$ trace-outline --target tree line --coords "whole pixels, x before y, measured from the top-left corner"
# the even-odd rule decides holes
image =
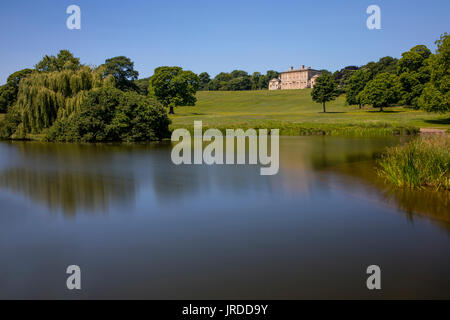
[[[199,79],[199,85],[198,90],[203,91],[234,91],[257,90],[263,90],[268,89],[269,81],[274,78],[278,78],[280,74],[279,72],[272,70],[267,71],[265,75],[259,72],[255,72],[251,75],[245,71],[241,70],[234,70],[231,72],[222,72],[218,74],[213,78],[206,72],[203,72],[198,75]],[[136,85],[141,88],[141,93],[146,94],[150,83],[150,77],[135,81]]]
[[[200,82],[199,90],[208,91],[232,91],[255,90],[263,90],[268,88],[270,80],[279,76],[279,72],[272,70],[267,71],[265,75],[259,72],[255,72],[250,75],[245,71],[241,70],[235,70],[229,73],[222,72],[217,75],[211,80],[209,73],[205,72],[199,74]]]
[[[383,111],[383,108],[398,104],[409,106],[431,112],[450,112],[450,37],[446,32],[436,42],[437,48],[434,54],[424,45],[418,45],[403,53],[400,59],[389,57],[382,58],[377,62],[371,62],[361,67],[350,66],[334,73],[324,72],[317,80],[311,94],[313,100],[323,105],[324,111],[326,102],[333,100],[342,93],[346,93],[346,102],[350,105],[358,105],[360,108],[365,105],[370,105]]]
[[[122,141],[144,141],[159,140],[169,136],[169,120],[166,109],[156,98],[141,94],[139,86],[135,82],[139,74],[134,68],[134,64],[129,58],[122,56],[108,59],[100,67],[93,67],[81,64],[79,58],[74,57],[72,53],[63,49],[55,56],[46,56],[31,69],[24,69],[9,76],[6,84],[0,87],[0,109],[6,114],[0,125],[0,138],[24,139],[30,135],[40,135],[45,140],[70,142],[74,141],[91,142]]]
[[[212,79],[206,72],[197,75],[180,67],[158,67],[151,78],[138,79],[139,74],[134,68],[134,64],[129,58],[121,56],[108,59],[98,67],[84,65],[68,50],[62,50],[55,56],[47,55],[31,69],[23,69],[10,75],[5,85],[0,87],[0,112],[7,114],[0,123],[0,138],[25,138],[30,135],[39,135],[50,141],[84,141],[89,142],[112,141],[143,141],[158,140],[168,136],[170,121],[166,112],[173,113],[176,106],[195,106],[197,90],[256,90],[267,89],[270,80],[279,76],[278,72],[270,70],[264,75],[256,72],[251,75],[241,70],[235,70],[230,73],[220,73]],[[345,92],[348,105],[371,105],[381,110],[396,103],[433,112],[448,112],[450,108],[450,37],[445,33],[436,42],[437,48],[434,54],[425,45],[418,45],[403,53],[400,59],[385,57],[376,62],[371,62],[361,67],[349,66],[332,74],[323,69],[311,93],[313,100],[322,104],[326,113],[326,103]]]

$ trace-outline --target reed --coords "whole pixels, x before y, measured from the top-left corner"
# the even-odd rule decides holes
[[[378,171],[380,175],[393,184],[399,187],[416,188],[423,188],[427,187],[438,190],[450,190],[450,136],[445,134],[426,137],[419,137],[407,143],[400,146],[389,148],[378,161],[379,167]]]

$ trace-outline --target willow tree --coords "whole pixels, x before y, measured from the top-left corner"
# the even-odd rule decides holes
[[[100,70],[93,70],[89,67],[83,66],[76,70],[66,70],[54,72],[46,72],[34,73],[20,83],[16,107],[20,111],[22,123],[19,127],[19,131],[25,133],[40,133],[43,129],[48,128],[53,124],[56,119],[66,117],[79,109],[83,100],[91,89],[114,85],[114,81],[111,77],[103,78]]]

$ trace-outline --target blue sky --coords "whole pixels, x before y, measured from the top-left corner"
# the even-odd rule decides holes
[[[61,49],[69,49],[86,64],[99,65],[107,58],[122,55],[130,56],[142,78],[151,75],[156,67],[163,65],[177,65],[198,73],[205,71],[213,75],[223,71],[241,69],[251,72],[273,69],[280,71],[295,66],[305,65],[320,69],[336,70],[348,65],[361,65],[387,55],[397,57],[417,44],[424,44],[435,50],[434,42],[443,32],[450,32],[450,0],[419,1],[415,0],[297,0],[293,1],[277,0],[239,0],[175,0],[156,1],[148,0],[118,1],[114,0],[15,0],[1,1],[0,8],[0,84],[5,82],[8,75],[26,67],[32,67],[46,54],[55,54]],[[66,26],[66,8],[72,4],[80,5],[82,12],[82,30],[68,30]],[[368,30],[366,26],[366,8],[372,4],[380,5],[382,15],[382,30]]]

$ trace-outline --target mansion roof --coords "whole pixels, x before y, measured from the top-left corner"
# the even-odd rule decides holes
[[[289,73],[293,72],[310,71],[319,71],[315,69],[310,68],[312,67],[307,67],[303,66],[300,68],[294,69],[292,66],[290,70],[289,68],[289,70],[280,72],[281,73]]]

